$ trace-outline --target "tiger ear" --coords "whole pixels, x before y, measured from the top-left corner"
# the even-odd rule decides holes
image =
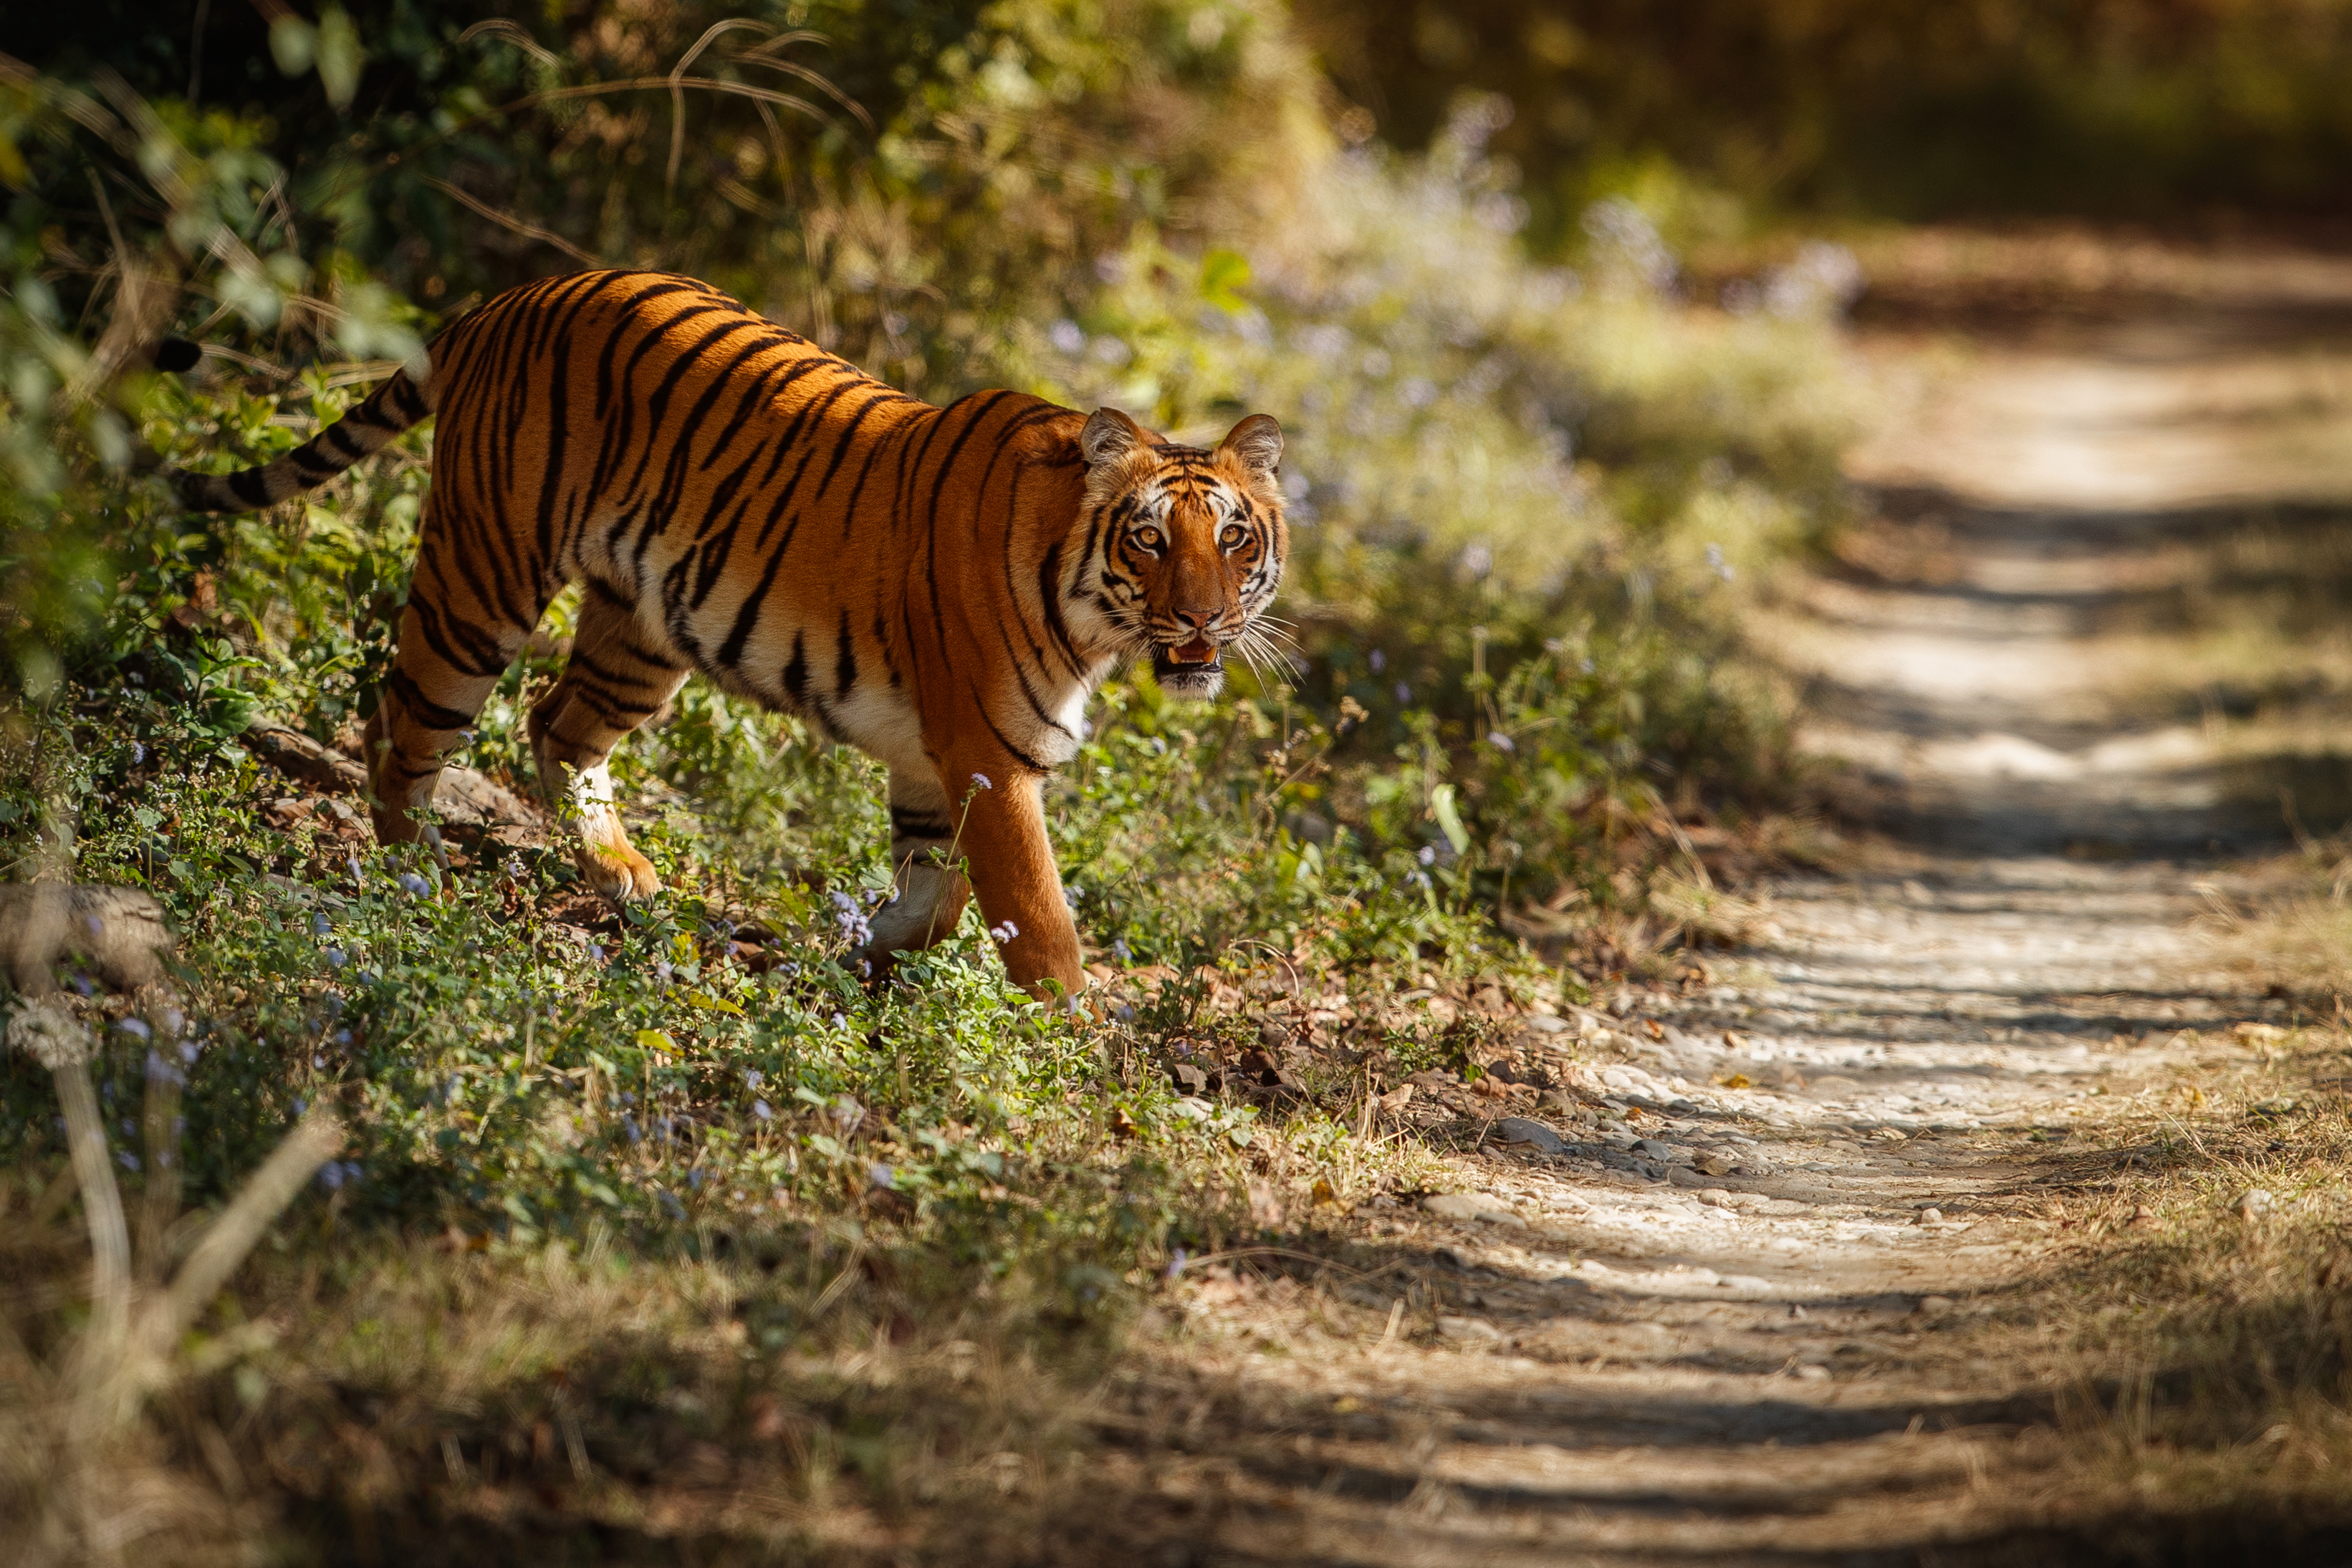
[[[1128,414],[1113,407],[1101,407],[1089,416],[1079,435],[1079,445],[1088,465],[1098,466],[1125,456],[1146,444],[1147,439],[1142,430]]]
[[[1272,416],[1261,413],[1247,417],[1234,427],[1220,444],[1219,452],[1233,455],[1254,478],[1269,481],[1277,471],[1285,443],[1279,424]]]

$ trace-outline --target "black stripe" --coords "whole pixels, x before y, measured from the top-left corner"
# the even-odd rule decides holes
[[[1050,770],[1050,767],[1017,746],[998,727],[976,687],[967,680],[967,689],[971,692],[975,708],[980,712],[985,725],[1005,751],[1034,773],[1043,775]]]
[[[783,554],[780,549],[770,557],[759,584],[744,600],[727,637],[714,656],[716,664],[730,669],[739,664],[748,639],[763,608],[768,594],[782,563]]]
[[[612,668],[576,644],[567,662],[566,675],[575,671],[601,684],[610,695],[619,697],[626,687],[644,690],[657,689],[675,674],[674,670],[664,669],[659,678],[649,678]]]
[[[857,668],[848,608],[845,604],[841,608],[838,631],[835,677],[835,701],[845,701],[850,695],[856,683]]]
[[[808,670],[805,657],[803,632],[795,630],[792,655],[782,674],[783,689],[793,705],[804,708],[807,703]]]
[[[446,731],[461,729],[470,723],[473,716],[439,706],[427,699],[415,682],[405,672],[395,666],[388,675],[387,684],[393,693],[398,696],[412,716],[434,730]]]

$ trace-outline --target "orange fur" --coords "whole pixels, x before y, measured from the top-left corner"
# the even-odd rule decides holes
[[[1077,748],[1087,698],[1120,661],[1150,654],[1171,691],[1213,694],[1221,655],[1273,598],[1287,548],[1276,476],[1281,434],[1265,415],[1244,420],[1214,451],[1171,445],[1110,409],[1088,416],[1013,392],[980,392],[943,410],[903,395],[693,279],[652,273],[593,272],[544,280],[493,298],[436,340],[423,382],[398,374],[310,444],[263,468],[221,477],[174,474],[184,500],[200,510],[255,509],[318,485],[428,415],[437,416],[434,472],[395,664],[367,734],[374,823],[384,841],[439,841],[421,818],[446,755],[560,589],[582,581],[587,591],[568,668],[529,718],[542,787],[575,826],[578,863],[599,889],[622,901],[658,891],[655,870],[628,842],[605,772],[610,751],[697,671],[731,693],[791,712],[888,764],[898,897],[875,914],[872,959],[945,936],[975,890],[1017,983],[1076,992],[1086,977],[1043,816],[1042,777]],[[971,887],[943,858],[969,857]]]

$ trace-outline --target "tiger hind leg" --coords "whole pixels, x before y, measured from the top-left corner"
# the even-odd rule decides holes
[[[927,764],[917,769],[894,766],[888,774],[895,896],[871,915],[868,940],[860,953],[877,970],[887,967],[892,953],[922,949],[951,935],[971,896],[970,883],[952,864],[959,808],[941,788],[935,770]]]
[[[574,862],[592,887],[622,904],[657,894],[663,885],[654,865],[630,843],[615,801],[609,769],[609,755],[624,737],[665,708],[688,674],[685,667],[650,645],[629,603],[590,583],[569,660],[556,685],[532,707],[528,727],[542,793],[572,838]]]
[[[379,842],[386,844],[423,842],[446,870],[449,859],[428,813],[446,755],[457,748],[506,667],[521,652],[530,627],[508,625],[488,629],[447,616],[425,587],[426,575],[422,570],[402,616],[394,662],[364,732],[371,816]]]

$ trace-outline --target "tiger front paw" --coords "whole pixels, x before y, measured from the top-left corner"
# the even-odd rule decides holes
[[[650,898],[663,889],[662,880],[649,860],[631,847],[625,845],[618,848],[593,847],[581,857],[581,868],[593,887],[601,894],[617,904],[624,905]]]

